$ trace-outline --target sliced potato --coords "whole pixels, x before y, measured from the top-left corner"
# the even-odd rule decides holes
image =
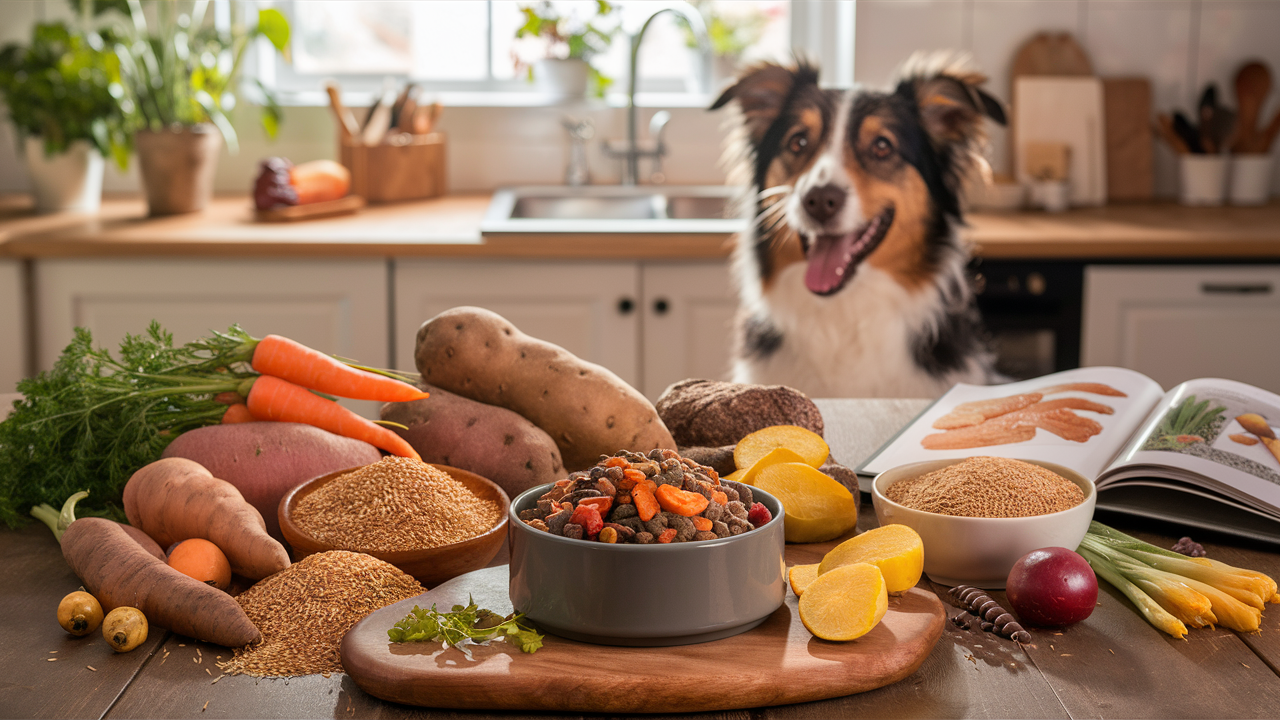
[[[900,524],[890,524],[867,531],[842,543],[828,553],[819,564],[818,574],[825,574],[843,566],[859,563],[873,564],[880,568],[889,594],[897,595],[904,593],[919,582],[923,567],[923,544],[919,535],[911,528]]]
[[[802,543],[827,541],[840,536],[856,525],[858,506],[850,491],[837,481],[804,463],[779,463],[761,469],[754,485],[778,498],[785,511],[785,534],[787,542]]]
[[[829,456],[829,448],[821,436],[807,429],[792,425],[776,425],[759,430],[748,435],[738,442],[733,452],[736,468],[749,468],[776,448],[787,448],[801,456],[805,463],[815,468],[821,466]]]
[[[804,565],[796,565],[791,567],[788,572],[788,578],[791,589],[798,597],[803,595],[804,592],[811,583],[818,578],[818,564],[808,564]]]
[[[856,639],[871,631],[887,613],[887,591],[881,571],[875,566],[864,562],[841,567],[820,576],[810,584],[799,600],[799,616],[806,628],[817,637],[828,640],[845,641]]]

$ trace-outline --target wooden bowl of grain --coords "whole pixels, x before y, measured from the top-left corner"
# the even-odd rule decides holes
[[[282,533],[293,550],[293,559],[298,561],[312,554],[340,549],[362,552],[392,564],[430,588],[454,577],[485,567],[495,557],[506,541],[509,498],[501,488],[490,480],[465,470],[448,466],[430,464],[431,468],[441,471],[461,484],[478,499],[497,508],[497,519],[482,532],[464,539],[435,546],[401,550],[369,549],[319,539],[299,524],[299,504],[314,492],[343,476],[363,469],[358,467],[331,473],[306,482],[293,489],[283,497],[278,508],[278,517]]]

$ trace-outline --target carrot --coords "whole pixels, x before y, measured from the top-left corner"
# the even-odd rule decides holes
[[[178,543],[169,554],[166,564],[182,573],[221,590],[226,590],[230,587],[232,575],[228,560],[223,552],[214,544],[202,538],[191,538]]]
[[[245,403],[241,403],[229,405],[221,420],[221,424],[232,424],[250,422],[256,421]]]
[[[254,350],[251,365],[256,372],[280,378],[304,387],[340,397],[385,402],[404,402],[427,398],[428,394],[405,382],[348,366],[333,358],[287,338],[276,335],[268,335],[258,342]]]
[[[290,566],[289,557],[283,546],[267,534],[262,516],[230,483],[214,477],[200,464],[181,458],[165,458],[152,463],[135,472],[124,488],[123,504],[130,523],[146,533],[162,546],[190,538],[203,538],[217,545],[226,555],[233,571],[250,579],[260,579]]]
[[[637,485],[632,491],[633,502],[635,503],[638,515],[642,521],[646,522],[655,516],[659,510],[659,504],[652,493],[643,485]]]
[[[699,515],[696,515],[691,518],[697,531],[711,531],[713,527],[713,522],[709,519]]]
[[[727,494],[722,491],[716,490],[718,491],[713,491],[711,500],[719,504],[724,505],[728,504],[728,498]]]
[[[153,556],[126,533],[120,525],[104,519],[89,517],[74,521],[61,536],[63,556],[90,593],[99,601],[106,612],[118,607],[134,607],[142,611],[151,623],[182,635],[229,647],[242,647],[259,641],[262,637],[239,605],[230,595],[183,574]]]
[[[625,469],[631,468],[631,463],[624,458],[615,456],[607,459],[603,467],[619,467]]]
[[[632,502],[632,498],[631,494],[627,493],[619,492],[614,499],[616,504],[620,505],[631,504]]]
[[[678,533],[677,528],[667,528],[658,536],[657,541],[659,543],[666,544],[672,542]]]
[[[346,196],[351,186],[351,173],[346,167],[332,160],[317,160],[299,164],[289,169],[289,179],[297,194],[299,205],[336,200]]]
[[[421,460],[419,454],[400,436],[359,416],[335,402],[321,397],[298,385],[270,375],[262,375],[254,380],[247,397],[249,410],[256,419],[305,423],[342,436],[364,441],[396,455]]]
[[[585,505],[595,507],[602,517],[607,514],[613,502],[613,498],[605,496],[601,497],[584,498],[578,501],[578,505]]]
[[[663,485],[658,487],[655,497],[663,510],[682,516],[689,517],[697,515],[707,508],[709,500],[701,494],[687,491],[677,488],[673,485]]]

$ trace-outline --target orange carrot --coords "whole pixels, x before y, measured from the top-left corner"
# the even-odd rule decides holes
[[[619,492],[615,497],[615,502],[620,505],[631,504],[633,499],[629,493],[625,493]]]
[[[604,466],[606,467],[620,467],[626,469],[631,468],[631,463],[624,458],[615,456],[607,459]]]
[[[245,403],[241,403],[229,405],[221,420],[221,424],[232,424],[250,422],[256,421]]]
[[[637,485],[632,491],[632,495],[633,501],[636,506],[637,512],[641,520],[646,522],[651,519],[656,515],[660,508],[658,502],[645,485]]]
[[[607,514],[613,502],[613,498],[605,496],[599,497],[585,498],[578,501],[578,505],[585,505],[595,507],[602,517]]]
[[[697,515],[707,508],[709,500],[701,494],[682,490],[672,485],[663,485],[658,487],[655,496],[662,509],[682,516],[689,517]]]
[[[711,500],[719,504],[724,505],[728,504],[728,498],[727,494],[722,491],[713,491]]]
[[[678,533],[677,528],[667,528],[658,536],[657,541],[659,543],[667,544],[672,542]]]
[[[698,515],[696,515],[691,518],[697,531],[711,531],[713,527],[713,522],[708,518]]]
[[[303,387],[346,398],[391,402],[402,402],[427,398],[428,394],[407,383],[370,372],[350,367],[331,357],[286,338],[276,335],[268,335],[259,342],[254,350],[251,365],[257,372],[283,379]]]
[[[624,470],[624,480],[620,481],[619,488],[624,489],[629,489],[633,487],[638,483],[646,482],[647,477],[642,471],[628,468]]]
[[[248,407],[255,419],[305,423],[342,436],[362,440],[396,455],[421,460],[420,455],[400,436],[359,416],[335,402],[321,397],[289,381],[268,375],[262,375],[254,380],[248,395]]]

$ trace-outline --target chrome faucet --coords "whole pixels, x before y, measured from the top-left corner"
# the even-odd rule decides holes
[[[622,185],[637,185],[639,181],[639,160],[641,156],[652,156],[655,162],[656,175],[660,176],[661,159],[666,150],[661,132],[670,118],[669,114],[656,114],[650,128],[656,142],[653,150],[641,150],[638,145],[637,130],[637,109],[635,101],[638,71],[638,53],[643,38],[652,21],[663,13],[669,11],[682,16],[689,25],[698,43],[701,65],[698,78],[701,90],[710,90],[710,72],[712,53],[710,40],[703,18],[697,9],[687,3],[680,3],[659,10],[649,17],[631,39],[628,96],[627,145],[620,149],[606,147],[606,153],[625,159]]]

